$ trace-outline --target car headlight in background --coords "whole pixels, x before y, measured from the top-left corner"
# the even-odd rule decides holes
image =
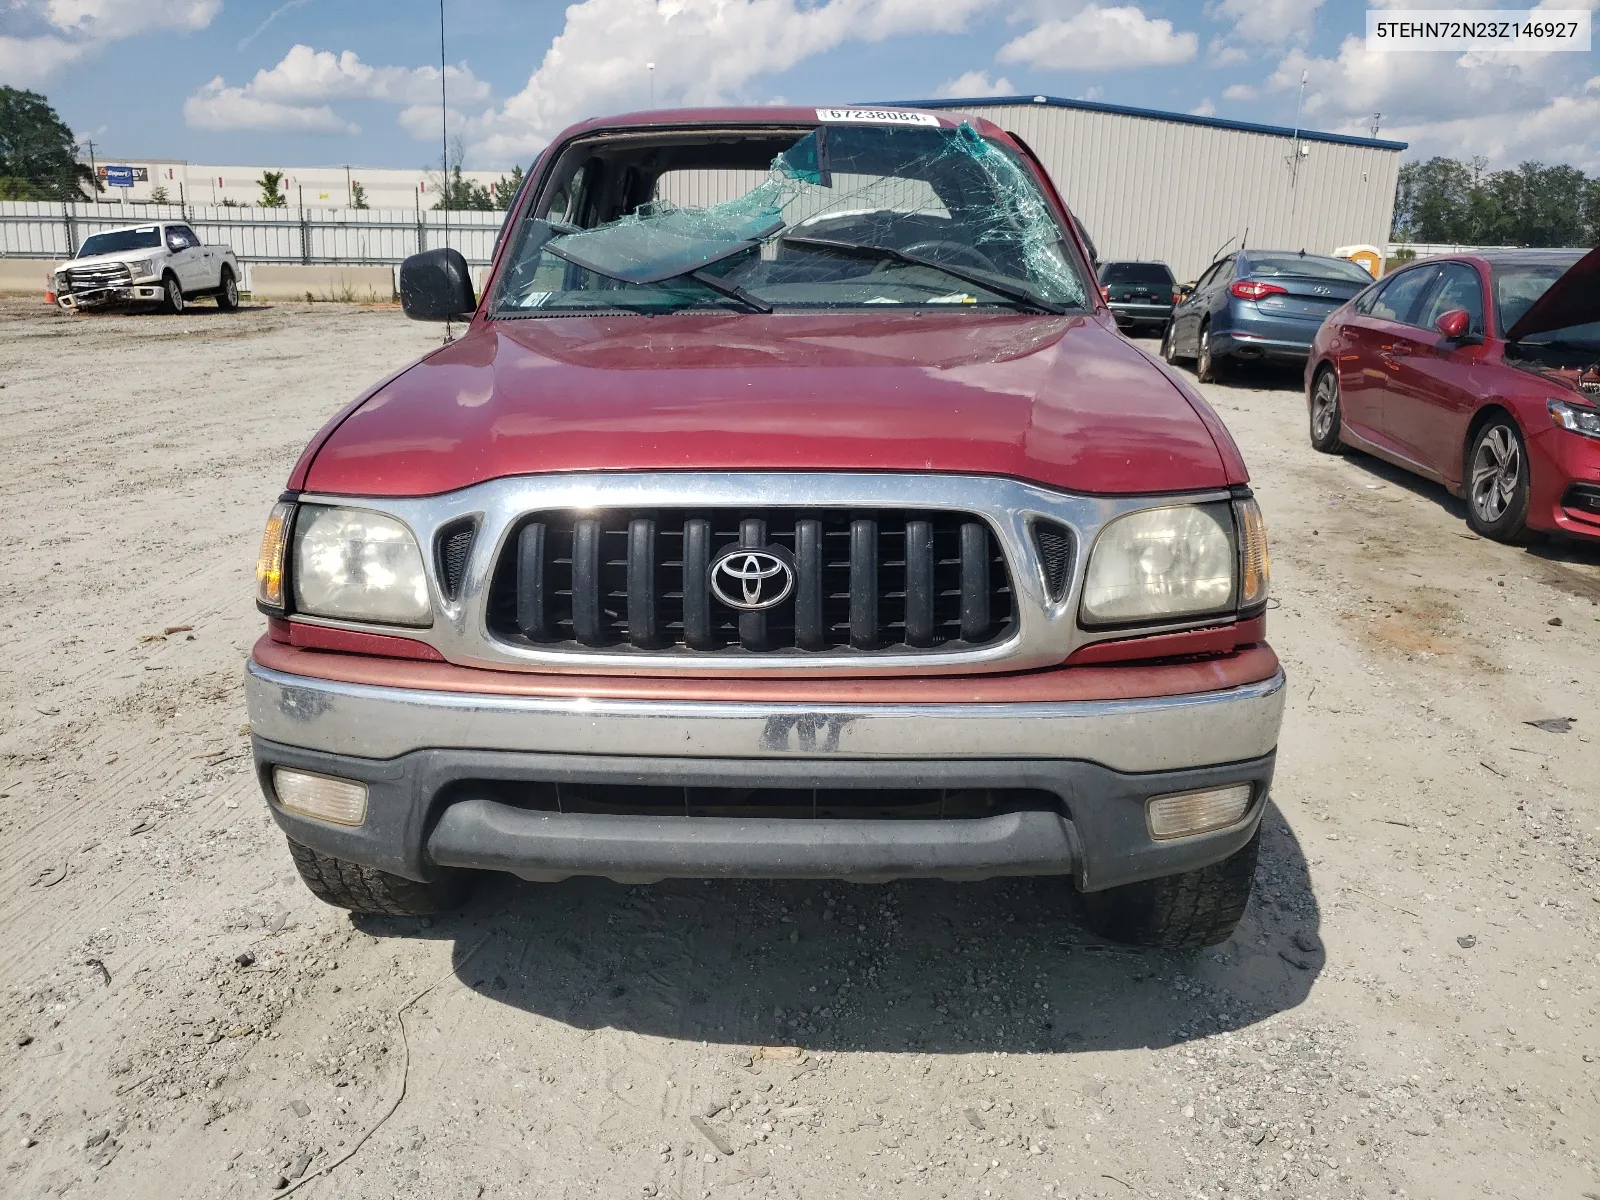
[[[296,611],[323,617],[408,626],[430,626],[431,608],[422,555],[414,536],[404,524],[392,517],[361,509],[301,505],[294,526],[294,553],[291,576]]]
[[[1562,400],[1552,398],[1547,401],[1547,410],[1554,424],[1587,437],[1600,439],[1600,410],[1584,405],[1570,404]]]
[[[1090,557],[1082,593],[1081,616],[1085,626],[1103,626],[1200,617],[1256,609],[1266,603],[1269,583],[1269,561],[1264,521],[1257,503],[1249,497],[1231,502],[1163,507],[1133,512],[1110,522],[1099,534]]]

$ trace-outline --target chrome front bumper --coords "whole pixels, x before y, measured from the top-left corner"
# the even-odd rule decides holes
[[[1087,891],[1194,869],[1234,854],[1253,835],[1268,796],[1285,693],[1284,675],[1214,692],[1144,699],[1012,704],[789,704],[541,698],[384,688],[285,674],[251,662],[245,679],[258,776],[275,818],[291,839],[330,855],[418,880],[447,867],[499,870],[542,881],[589,873],[634,882],[674,876],[830,878],[866,881],[913,877],[968,879],[1008,875],[1069,874]],[[669,788],[1025,789],[1054,796],[1054,806],[979,818],[921,820],[628,815],[528,809],[506,800],[506,787],[548,783]],[[1146,828],[1145,803],[1150,796],[1243,782],[1251,783],[1251,807],[1235,826],[1192,837],[1156,842]],[[285,811],[276,801],[273,773],[278,766],[366,782],[370,800],[362,827],[336,826]]]
[[[1124,773],[1141,773],[1239,761],[1265,755],[1275,748],[1284,700],[1285,675],[1220,691],[1158,698],[1022,704],[869,704],[819,705],[541,698],[382,688],[287,674],[249,663],[245,694],[255,737],[311,750],[382,760],[436,748],[640,757],[946,760],[1010,758],[1084,759]]]

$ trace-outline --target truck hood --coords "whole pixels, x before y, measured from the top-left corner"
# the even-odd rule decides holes
[[[56,271],[134,262],[163,257],[163,252],[153,248],[135,250],[82,257],[63,261],[57,264]]]
[[[1239,453],[1212,411],[1164,368],[1093,318],[922,311],[894,314],[593,316],[475,321],[466,337],[425,357],[334,419],[302,457],[289,486],[329,494],[387,496],[437,494],[505,475],[572,471],[723,470],[932,471],[1003,475],[1087,493],[1146,493],[1220,487],[1246,479]]]

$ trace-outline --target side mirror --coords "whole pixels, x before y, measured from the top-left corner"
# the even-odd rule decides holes
[[[403,310],[410,319],[436,321],[467,317],[476,310],[477,303],[467,262],[460,252],[451,248],[440,248],[412,255],[403,260],[400,272],[400,296]]]
[[[1480,344],[1483,339],[1469,333],[1471,322],[1469,313],[1463,309],[1454,309],[1441,314],[1435,322],[1435,328],[1447,340],[1461,344]]]

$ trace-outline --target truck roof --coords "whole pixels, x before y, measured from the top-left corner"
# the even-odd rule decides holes
[[[569,127],[553,141],[559,142],[582,134],[605,129],[624,129],[790,125],[813,126],[826,122],[818,113],[829,111],[828,106],[730,106],[647,110],[592,118]],[[918,112],[937,119],[942,128],[954,128],[965,122],[983,136],[1001,136],[1004,132],[1001,127],[981,117],[948,110],[931,110],[897,106],[841,107],[832,111],[864,112]]]

